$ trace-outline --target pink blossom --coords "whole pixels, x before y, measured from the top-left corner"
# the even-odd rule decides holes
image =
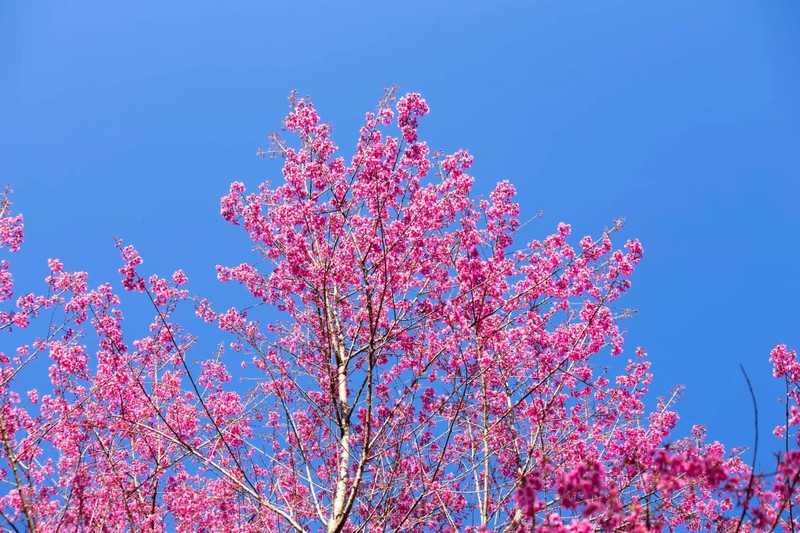
[[[234,181],[219,203],[222,217],[248,236],[254,247],[252,260],[217,268],[218,280],[243,285],[219,314],[208,298],[190,293],[183,269],[168,275],[141,272],[144,262],[135,248],[119,241],[122,287],[150,309],[150,320],[139,324],[140,312],[127,314],[111,283],[92,288],[87,273],[70,271],[57,259],[48,260],[50,274],[39,292],[14,294],[9,263],[0,262],[0,328],[12,332],[0,360],[0,508],[10,526],[28,530],[279,531],[513,531],[552,532],[700,530],[731,531],[796,530],[800,490],[800,371],[795,352],[780,344],[771,353],[774,375],[786,385],[785,423],[775,429],[781,450],[773,465],[752,472],[739,452],[707,440],[703,426],[681,438],[675,404],[681,390],[654,402],[647,399],[653,378],[647,352],[638,347],[624,365],[609,358],[624,352],[625,296],[644,251],[636,239],[614,247],[621,225],[573,244],[570,225],[562,223],[529,244],[519,243],[520,211],[512,184],[501,180],[485,198],[473,193],[472,156],[462,149],[452,154],[433,152],[419,138],[418,119],[430,111],[423,97],[413,92],[398,99],[391,88],[362,124],[353,153],[345,159],[310,99],[292,95],[282,134],[273,136],[270,152],[283,161],[281,182],[251,188]],[[15,251],[22,241],[22,217],[11,213],[7,194],[0,210],[0,247]],[[39,364],[48,367],[47,385],[29,389]]]

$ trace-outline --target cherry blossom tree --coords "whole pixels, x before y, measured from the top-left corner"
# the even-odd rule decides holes
[[[796,427],[800,422],[800,367],[795,353],[780,345],[771,354],[776,377],[787,381],[787,420],[776,432],[786,442],[775,472],[757,473],[718,442],[706,443],[700,425],[686,438],[675,438],[677,392],[648,412],[644,400],[652,376],[642,348],[621,364],[608,361],[624,352],[619,322],[630,314],[618,304],[643,253],[635,239],[615,249],[612,239],[622,224],[573,244],[570,226],[561,223],[549,237],[524,244],[514,241],[521,226],[513,185],[501,181],[486,198],[473,195],[469,153],[434,154],[418,136],[419,119],[429,112],[425,100],[415,93],[397,99],[390,89],[373,114],[368,112],[352,157],[343,159],[310,100],[293,97],[283,131],[263,153],[283,159],[283,180],[251,191],[236,181],[221,201],[221,216],[248,233],[254,244],[253,262],[216,267],[220,281],[242,284],[250,294],[239,307],[223,310],[191,290],[181,269],[168,278],[144,274],[138,251],[120,241],[122,286],[150,303],[154,315],[147,335],[134,340],[125,331],[120,300],[111,284],[90,288],[86,272],[71,272],[52,258],[44,292],[19,296],[16,300],[8,263],[0,262],[0,298],[10,310],[0,313],[0,329],[20,340],[31,321],[45,324],[46,335],[18,342],[14,352],[0,354],[0,511],[7,527],[19,531],[446,531],[530,531],[795,530],[800,466]],[[0,214],[0,241],[12,253],[22,243],[22,218],[13,214],[7,193]],[[218,326],[220,349],[209,356],[193,333],[206,323]],[[43,395],[26,385],[41,359],[49,364],[49,385]],[[198,321],[187,320],[184,310],[192,309]]]

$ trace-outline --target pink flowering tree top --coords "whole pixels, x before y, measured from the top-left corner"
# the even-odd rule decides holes
[[[216,267],[220,281],[242,283],[253,296],[236,308],[221,310],[191,291],[182,270],[168,278],[144,275],[137,250],[120,242],[122,286],[150,302],[154,313],[147,337],[132,340],[124,334],[120,300],[109,284],[91,290],[85,273],[68,271],[53,259],[43,295],[21,295],[12,306],[13,288],[7,262],[0,263],[0,329],[19,332],[46,310],[45,334],[0,355],[0,511],[8,529],[36,531],[531,531],[794,530],[800,462],[796,439],[799,368],[794,352],[779,346],[772,355],[777,377],[786,379],[791,416],[777,432],[787,443],[775,474],[756,474],[718,443],[704,444],[701,426],[685,439],[669,437],[678,419],[669,397],[648,413],[643,402],[651,377],[645,352],[638,348],[617,376],[604,369],[602,358],[623,353],[618,321],[627,315],[618,303],[643,252],[637,240],[615,249],[611,238],[620,225],[571,245],[570,226],[561,223],[549,237],[524,244],[513,241],[520,224],[513,186],[501,181],[486,198],[472,196],[469,153],[432,154],[418,136],[419,120],[429,112],[425,100],[415,93],[396,99],[391,89],[373,114],[368,112],[352,157],[344,159],[310,101],[293,96],[282,136],[274,136],[271,153],[284,160],[282,181],[250,191],[236,181],[221,201],[221,216],[250,234],[257,255],[252,263]],[[180,314],[186,308],[217,328],[232,350],[209,355],[197,349],[192,322]],[[22,217],[13,215],[6,194],[0,218],[0,242],[12,252],[22,241]],[[50,367],[47,391],[20,390],[25,372],[44,358]],[[267,324],[253,318],[255,304],[274,306],[282,318]]]

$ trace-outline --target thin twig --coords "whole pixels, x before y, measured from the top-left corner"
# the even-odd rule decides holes
[[[739,533],[740,530],[745,518],[748,506],[746,505],[750,500],[752,495],[752,491],[755,474],[755,468],[757,457],[759,435],[758,428],[758,412],[756,399],[752,385],[746,372],[743,365],[740,363],[740,368],[746,381],[752,400],[754,412],[754,426],[755,432],[753,458],[752,463],[750,476],[747,487],[745,503],[742,507],[742,512],[736,529],[736,533]]]

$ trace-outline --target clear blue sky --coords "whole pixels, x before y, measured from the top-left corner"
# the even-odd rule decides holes
[[[768,351],[779,340],[800,349],[800,209],[800,5],[795,0],[427,2],[195,2],[11,1],[0,4],[0,181],[12,183],[17,208],[25,214],[27,242],[12,264],[23,287],[40,288],[48,257],[60,257],[70,269],[89,270],[93,284],[118,279],[119,258],[111,236],[136,244],[145,259],[145,271],[167,275],[180,266],[189,274],[193,289],[222,301],[240,299],[235,287],[219,288],[214,279],[214,264],[235,264],[249,256],[247,238],[218,217],[218,200],[233,179],[251,185],[281,176],[278,163],[257,159],[255,152],[280,125],[291,89],[312,96],[345,154],[352,148],[364,112],[373,108],[386,85],[423,93],[432,108],[420,131],[434,149],[468,148],[474,155],[478,191],[487,191],[501,178],[515,182],[524,215],[544,210],[544,217],[527,228],[524,239],[545,236],[560,221],[571,222],[577,235],[597,234],[619,216],[628,219],[623,238],[640,237],[646,253],[625,303],[640,313],[627,323],[628,352],[644,344],[654,361],[654,393],[665,394],[676,383],[688,386],[679,407],[685,424],[706,423],[712,437],[743,446],[752,443],[752,410],[738,364],[745,364],[758,394],[764,440],[780,418],[779,385],[770,378]]]

